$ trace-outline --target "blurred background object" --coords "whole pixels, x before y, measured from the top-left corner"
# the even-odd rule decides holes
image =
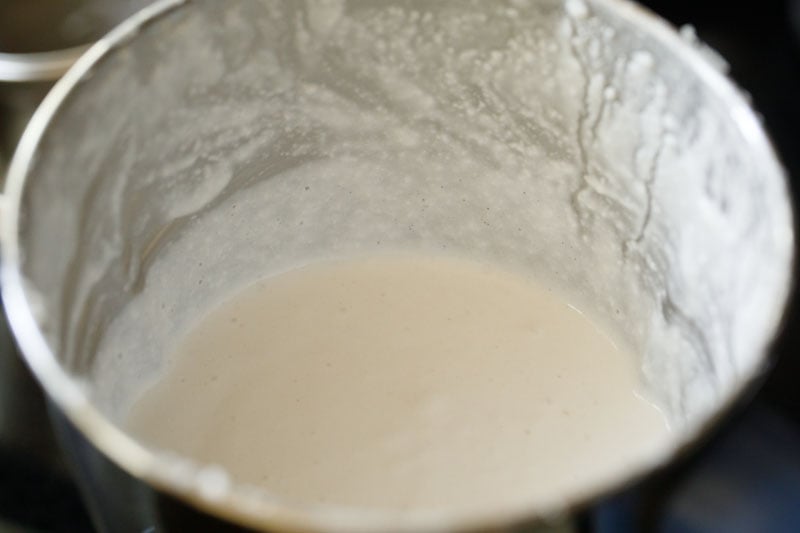
[[[0,6],[0,50],[5,53],[21,54],[49,52],[84,46],[93,42],[100,38],[119,22],[148,3],[147,0],[4,0]]]
[[[800,452],[799,319],[795,305],[775,350],[776,364],[763,389],[722,429],[707,447],[690,459],[589,511],[583,523],[587,531],[604,532],[650,531],[704,533],[766,531],[782,533],[800,531]],[[752,96],[754,108],[763,114],[765,124],[791,177],[792,192],[797,199],[800,170],[800,68],[800,0],[771,0],[740,5],[722,0],[640,0],[645,5],[678,26],[692,23],[699,37],[729,61],[731,77]],[[35,108],[61,74],[85,48],[124,18],[153,0],[0,0],[0,177],[4,174],[17,140]],[[0,531],[91,531],[89,520],[55,447],[40,390],[21,363],[3,321],[0,325]]]
[[[8,162],[17,140],[31,114],[52,85],[82,53],[86,48],[120,22],[153,0],[1,0],[0,5],[0,164]]]

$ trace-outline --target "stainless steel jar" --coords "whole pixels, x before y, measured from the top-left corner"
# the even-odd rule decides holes
[[[165,344],[190,318],[185,309],[199,309],[244,281],[325,255],[392,249],[447,250],[492,260],[544,276],[586,301],[641,357],[642,379],[664,408],[679,437],[663,463],[705,431],[762,371],[788,296],[793,256],[792,215],[784,175],[755,115],[711,54],[631,3],[612,0],[510,0],[506,2],[325,0],[213,2],[164,0],[134,16],[88,51],[47,97],[24,136],[11,167],[2,210],[3,294],[12,328],[32,369],[68,421],[61,424],[63,440],[80,470],[100,523],[111,529],[187,527],[186,520],[274,530],[475,530],[538,524],[587,501],[576,497],[555,508],[396,523],[357,509],[300,506],[236,482],[218,468],[149,449],[124,432],[124,411],[132,395],[162,368]],[[617,488],[636,476],[623,473],[599,494]]]

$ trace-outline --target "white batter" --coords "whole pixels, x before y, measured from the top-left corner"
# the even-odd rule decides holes
[[[259,485],[294,503],[327,503],[400,511],[479,511],[526,503],[536,505],[573,498],[632,465],[648,460],[666,446],[669,430],[660,412],[640,396],[636,359],[620,349],[587,318],[548,289],[514,274],[462,260],[411,256],[378,256],[347,261],[319,263],[260,281],[232,297],[195,324],[175,350],[164,376],[137,401],[128,418],[129,429],[146,443],[226,467],[236,480]]]

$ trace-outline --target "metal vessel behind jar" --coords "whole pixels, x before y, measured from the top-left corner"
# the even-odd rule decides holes
[[[792,217],[783,173],[754,115],[739,93],[717,69],[717,60],[632,4],[615,1],[414,2],[410,1],[211,2],[162,1],[136,15],[93,47],[52,91],[26,131],[10,170],[2,216],[3,295],[13,330],[31,367],[66,419],[58,423],[64,444],[81,474],[99,525],[106,528],[177,530],[208,525],[276,530],[486,529],[537,524],[592,500],[581,497],[557,509],[526,508],[504,513],[392,524],[379,515],[337,508],[300,506],[237,484],[216,468],[148,450],[121,430],[127,401],[162,368],[164,346],[192,317],[180,310],[200,309],[247,280],[325,256],[395,249],[446,250],[527,270],[567,289],[591,306],[642,358],[642,377],[679,434],[673,453],[698,438],[762,371],[788,295],[792,257]],[[598,489],[594,498],[620,487],[633,476],[622,472],[616,484]]]

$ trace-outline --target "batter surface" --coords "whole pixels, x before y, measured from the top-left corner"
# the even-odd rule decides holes
[[[640,394],[636,357],[623,351],[581,313],[549,289],[522,276],[477,263],[450,258],[397,255],[317,263],[259,281],[231,297],[197,321],[175,349],[161,378],[137,400],[128,417],[129,429],[146,444],[183,453],[192,458],[225,466],[236,480],[261,486],[277,496],[296,503],[327,503],[381,509],[392,512],[490,510],[508,505],[541,504],[573,498],[660,451],[668,440],[668,428],[660,412]]]

